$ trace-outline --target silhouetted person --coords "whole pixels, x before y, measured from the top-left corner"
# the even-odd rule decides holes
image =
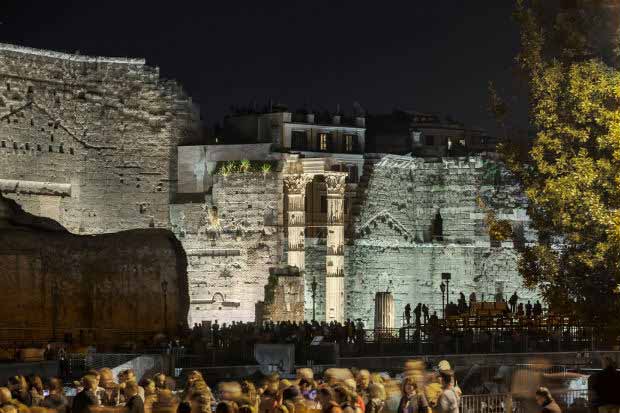
[[[541,303],[537,300],[533,307],[533,311],[534,317],[538,317],[537,318],[542,316],[543,311]]]
[[[465,295],[461,292],[458,300],[458,313],[460,314],[464,314],[467,310],[467,303]]]
[[[411,322],[411,307],[409,303],[407,303],[404,310],[406,323],[408,326]]]
[[[77,394],[73,400],[73,403],[71,411],[73,413],[89,413],[92,406],[99,406],[99,402],[95,392],[97,388],[97,377],[90,375],[85,375],[82,381],[84,388],[81,392]]]
[[[477,302],[477,298],[475,292],[472,292],[469,297],[469,305],[470,309],[472,308],[473,304],[475,304]]]
[[[599,408],[597,407],[608,405],[616,405],[620,404],[620,393],[618,390],[620,387],[620,374],[616,369],[615,361],[608,356],[604,356],[603,359],[603,368],[602,370],[591,375],[588,380],[588,388],[591,390],[592,394],[590,402],[592,407]]]
[[[523,303],[519,303],[517,307],[517,316],[519,317],[523,317],[525,313],[524,314],[524,310]]]
[[[423,320],[425,324],[428,323],[429,319],[429,310],[428,306],[425,305],[427,304],[423,304],[422,307],[423,316]]]
[[[528,300],[527,304],[525,306],[526,317],[529,318],[533,317],[532,316],[532,313],[533,307],[530,301]]]
[[[421,303],[418,303],[418,304],[414,310],[415,318],[416,325],[420,326],[422,311],[422,307]]]
[[[510,309],[513,314],[516,313],[517,309],[517,305],[519,297],[518,296],[516,291],[515,291],[509,300]]]

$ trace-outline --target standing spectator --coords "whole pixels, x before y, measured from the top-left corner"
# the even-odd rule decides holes
[[[125,406],[127,410],[127,413],[144,413],[144,402],[138,391],[139,387],[134,380],[126,383],[125,390],[125,397],[126,401]]]
[[[602,361],[603,363],[603,368],[602,370],[591,375],[588,381],[588,387],[591,392],[591,405],[596,408],[608,405],[615,405],[620,404],[620,397],[618,389],[620,389],[620,374],[617,370],[616,362],[608,356],[604,356]]]
[[[44,398],[43,389],[43,383],[40,376],[36,375],[30,375],[28,378],[29,390],[31,402],[33,407],[39,406],[41,402],[42,402]]]
[[[531,317],[532,319],[532,313],[533,307],[530,301],[528,300],[526,305],[525,306],[526,318],[530,319]]]
[[[417,326],[419,326],[421,322],[422,308],[422,307],[421,303],[418,303],[414,310],[416,327]]]
[[[76,395],[73,401],[72,413],[89,413],[91,407],[99,405],[97,397],[95,393],[97,388],[97,380],[95,376],[89,375],[85,375],[82,379],[83,390]]]
[[[69,402],[65,396],[64,391],[63,384],[61,380],[57,378],[51,378],[49,385],[49,395],[40,403],[40,407],[54,410],[58,413],[66,413]]]
[[[541,387],[535,392],[535,397],[537,405],[541,407],[541,413],[561,413],[561,409],[554,400],[551,395],[550,391],[546,387]]]
[[[524,308],[523,303],[519,303],[517,307],[517,316],[520,317],[524,317],[525,313],[524,312]]]
[[[358,394],[362,399],[365,405],[368,404],[369,400],[370,371],[363,369],[357,373],[356,377],[357,387],[356,389]]]
[[[533,316],[537,318],[542,316],[543,311],[541,303],[537,300],[533,308]]]
[[[519,297],[518,296],[516,290],[511,297],[509,299],[509,303],[511,312],[514,314],[516,313],[517,309],[517,305]]]
[[[322,409],[322,413],[342,413],[342,410],[337,402],[334,390],[330,387],[325,386],[318,389],[317,398],[320,404]]]
[[[406,323],[406,325],[410,325],[411,323],[411,307],[409,303],[407,303],[404,310],[404,314]]]
[[[429,320],[429,309],[427,305],[423,303],[422,308],[423,316],[423,320],[424,324],[427,324]]]
[[[442,385],[442,392],[439,398],[438,404],[439,412],[444,413],[459,413],[459,398],[454,388],[454,384],[453,373],[450,371],[441,371],[440,374]]]
[[[383,413],[385,406],[385,402],[386,396],[384,387],[382,384],[372,382],[368,387],[369,402],[366,405],[365,413]]]
[[[424,392],[419,390],[417,382],[413,376],[408,376],[403,380],[402,387],[402,396],[396,413],[427,413],[429,405]]]

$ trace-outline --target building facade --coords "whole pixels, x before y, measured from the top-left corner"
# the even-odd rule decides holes
[[[518,245],[535,241],[525,211],[525,200],[501,164],[486,156],[425,159],[411,156],[368,154],[365,118],[276,112],[247,114],[229,118],[225,128],[235,139],[235,145],[188,145],[198,132],[197,110],[176,83],[159,79],[159,73],[141,60],[82,57],[4,45],[0,47],[0,191],[33,214],[53,218],[75,234],[94,234],[138,228],[165,228],[174,231],[187,257],[190,323],[206,321],[253,321],[266,303],[284,303],[283,308],[262,312],[281,319],[287,317],[339,321],[361,318],[368,327],[373,325],[376,292],[392,292],[397,326],[406,303],[424,302],[437,312],[443,307],[439,286],[442,272],[451,272],[450,298],[461,291],[487,298],[518,290],[521,297],[534,297],[535,293],[523,290],[517,269]],[[509,225],[514,238],[489,240],[490,216]],[[440,137],[429,125],[422,133]]]

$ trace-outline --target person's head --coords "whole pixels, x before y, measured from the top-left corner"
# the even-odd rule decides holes
[[[82,386],[83,386],[85,390],[89,391],[95,390],[97,389],[98,381],[96,377],[92,375],[91,375],[86,374],[82,379]]]
[[[371,399],[377,399],[384,400],[386,399],[386,395],[384,386],[382,384],[372,382],[374,383],[369,384],[368,388],[368,392]]]
[[[448,388],[454,385],[454,375],[452,371],[448,370],[443,370],[439,372],[440,377],[442,386],[445,388]]]
[[[5,404],[11,401],[12,397],[10,389],[6,387],[0,387],[0,404]]]
[[[41,377],[37,375],[32,375],[28,377],[28,382],[31,389],[35,389],[38,393],[42,394],[43,392],[43,383]]]
[[[154,381],[157,388],[166,388],[166,377],[164,373],[157,373],[153,378]]]
[[[156,393],[157,389],[156,385],[154,380],[149,379],[145,379],[141,381],[140,385],[144,388],[145,396],[148,395],[152,395]]]
[[[336,398],[334,390],[330,387],[326,386],[323,386],[318,389],[317,394],[317,399],[320,403],[324,407],[328,406],[331,402],[334,402]]]
[[[284,400],[288,400],[293,401],[297,400],[301,397],[301,393],[298,387],[296,386],[290,386],[284,390],[282,394]]]
[[[215,413],[238,413],[238,407],[236,403],[232,401],[223,401],[219,403],[218,403],[216,407]]]
[[[241,397],[242,393],[241,387],[239,383],[230,381],[232,382],[222,382],[218,385],[218,389],[220,396],[221,400],[226,401],[236,401]]]
[[[52,394],[63,395],[64,393],[63,381],[58,378],[55,377],[50,379],[49,384],[49,390],[50,394]]]
[[[202,374],[198,371],[194,371],[190,372],[187,378],[187,383],[190,384],[198,380],[203,380],[203,378]]]
[[[312,380],[306,379],[301,379],[299,382],[299,386],[300,390],[302,393],[306,393],[312,391],[314,387],[314,384]]]
[[[197,392],[192,394],[190,398],[191,413],[206,413],[210,412],[211,400],[209,393],[205,392]]]
[[[242,394],[252,402],[256,400],[257,395],[257,391],[255,385],[251,382],[247,380],[244,380],[241,384],[241,390]]]
[[[358,388],[365,390],[367,389],[370,383],[370,373],[368,370],[362,369],[357,373],[356,378]]]
[[[110,368],[102,368],[97,372],[99,373],[100,381],[101,386],[105,388],[110,386],[110,384],[114,383],[114,374]]]
[[[403,395],[408,396],[414,395],[417,390],[417,383],[413,376],[408,376],[403,379],[402,384],[402,391]]]
[[[550,392],[548,388],[544,387],[539,387],[535,394],[536,403],[540,406],[543,406],[553,401],[553,399]]]
[[[128,399],[137,395],[139,390],[138,391],[139,387],[135,382],[132,381],[128,381],[130,382],[127,382],[124,389],[124,393],[126,397]]]
[[[335,401],[339,404],[351,403],[354,399],[353,394],[349,387],[345,385],[337,385],[334,387]]]
[[[0,411],[3,413],[18,413],[18,412],[17,408],[14,405],[8,404],[1,408],[0,407]]]
[[[13,376],[8,379],[8,387],[10,391],[16,391],[18,392],[22,390],[22,381],[20,377],[21,376]]]

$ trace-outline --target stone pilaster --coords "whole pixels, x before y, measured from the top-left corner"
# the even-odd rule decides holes
[[[346,173],[333,172],[325,175],[326,188],[327,192],[327,238],[325,298],[326,307],[325,312],[327,322],[333,321],[344,322],[344,265],[344,197],[346,186]]]
[[[289,175],[285,175],[284,180],[288,204],[287,212],[288,246],[287,265],[299,268],[300,273],[304,271],[305,266],[305,196],[306,184],[311,181],[312,177],[300,174],[293,174]]]

